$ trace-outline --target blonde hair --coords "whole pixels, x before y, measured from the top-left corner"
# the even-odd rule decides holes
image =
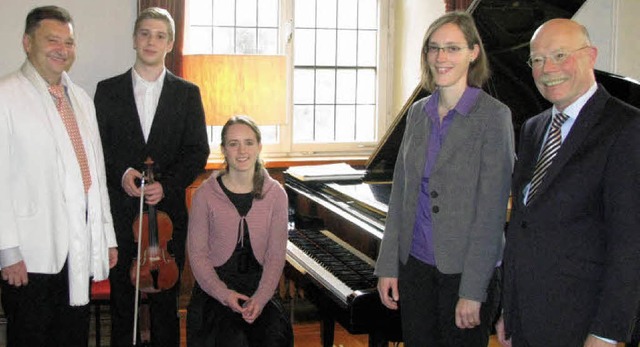
[[[142,21],[146,19],[156,19],[164,21],[167,25],[168,29],[168,34],[171,42],[175,41],[175,23],[172,17],[169,12],[165,9],[157,7],[149,7],[140,12],[135,22],[134,29],[134,36],[140,26]]]

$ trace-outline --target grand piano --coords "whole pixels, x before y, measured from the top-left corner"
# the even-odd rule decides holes
[[[404,130],[408,108],[414,102],[429,94],[418,86],[405,104],[367,162],[364,179],[356,181],[334,181],[312,182],[300,180],[285,173],[285,187],[289,196],[291,218],[295,225],[290,232],[287,249],[288,273],[300,282],[306,294],[317,306],[322,319],[322,346],[332,346],[334,323],[338,322],[351,334],[369,334],[369,346],[387,346],[388,341],[401,341],[400,321],[399,314],[382,306],[375,288],[377,280],[372,274],[383,233],[391,186],[391,180],[397,154]],[[537,0],[533,1],[477,0],[468,9],[474,17],[487,51],[492,71],[491,79],[484,88],[489,93],[509,106],[512,112],[516,137],[524,120],[551,106],[539,94],[533,82],[530,69],[525,63],[529,53],[528,43],[535,29],[546,20],[553,18],[571,18],[585,2],[584,0]],[[640,108],[640,85],[633,81],[607,72],[597,71],[597,80],[612,94]]]

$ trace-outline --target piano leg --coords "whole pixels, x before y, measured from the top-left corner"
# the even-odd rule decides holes
[[[323,314],[320,321],[321,327],[321,343],[323,347],[333,347],[334,343],[335,327],[335,319],[331,315],[327,314]],[[388,347],[389,341],[384,333],[379,331],[374,331],[369,334],[368,339],[368,347]]]
[[[323,347],[333,347],[334,340],[335,324],[335,319],[331,315],[327,314],[321,314],[321,343]]]
[[[378,331],[374,331],[369,334],[369,339],[368,346],[371,347],[388,347],[388,341],[385,336],[384,333],[382,333]]]

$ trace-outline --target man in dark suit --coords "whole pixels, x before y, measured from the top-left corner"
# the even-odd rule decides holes
[[[133,37],[136,60],[133,68],[123,74],[100,82],[97,87],[95,102],[102,141],[104,149],[109,193],[118,243],[120,247],[118,263],[110,274],[112,323],[111,346],[131,346],[133,338],[134,298],[135,289],[130,280],[129,271],[137,251],[133,236],[132,224],[139,211],[139,201],[141,190],[137,185],[145,159],[149,156],[155,162],[154,166],[156,182],[144,188],[145,202],[168,214],[173,223],[173,240],[169,242],[168,249],[174,255],[179,268],[183,266],[187,225],[187,213],[185,203],[185,189],[204,168],[209,152],[203,108],[198,87],[174,75],[165,69],[164,60],[167,53],[172,50],[174,39],[174,21],[165,9],[150,8],[141,12],[136,21]],[[153,346],[179,346],[179,323],[177,313],[178,283],[172,289],[148,295],[151,312],[151,342]]]
[[[497,327],[502,345],[542,347],[601,346],[614,346],[617,341],[627,341],[640,296],[640,111],[611,96],[603,87],[595,82],[594,67],[598,50],[592,46],[586,29],[576,22],[565,19],[554,19],[544,24],[535,32],[531,41],[529,64],[537,87],[542,95],[553,104],[552,108],[530,119],[523,125],[513,179],[513,209],[506,237],[503,316]],[[550,144],[560,133],[561,144],[554,157]],[[559,112],[567,116],[556,116]]]

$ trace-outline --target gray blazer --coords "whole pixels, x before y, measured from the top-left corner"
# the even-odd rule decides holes
[[[457,115],[451,125],[430,177],[430,192],[432,204],[433,238],[436,264],[439,271],[446,274],[462,273],[459,291],[460,297],[480,301],[486,300],[486,289],[497,263],[501,259],[504,240],[503,234],[514,159],[514,141],[510,110],[507,106],[482,91],[468,116]],[[410,253],[419,191],[425,165],[431,122],[423,110],[429,96],[414,103],[409,111],[404,135],[394,169],[393,183],[385,229],[375,271],[378,277],[398,277],[399,262],[406,263]]]

